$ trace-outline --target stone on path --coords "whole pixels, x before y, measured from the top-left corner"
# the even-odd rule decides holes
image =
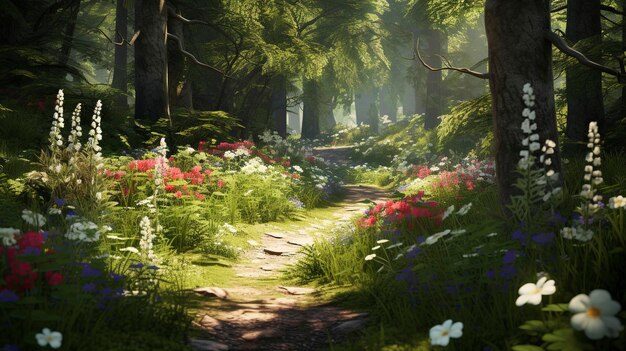
[[[277,232],[266,232],[265,234],[271,237],[278,239],[282,239],[286,236],[284,234]]]
[[[228,346],[220,343],[209,340],[197,339],[193,339],[193,337],[190,341],[191,346],[197,350],[202,351],[225,351],[230,350]]]
[[[205,287],[201,288],[197,288],[193,290],[195,292],[201,295],[209,297],[216,297],[222,299],[226,299],[228,296],[228,292],[225,290],[221,288],[217,287]]]
[[[284,254],[288,254],[293,253],[288,248],[282,247],[267,247],[269,248],[264,248],[264,252],[268,254],[273,255],[279,256]]]
[[[202,319],[200,320],[199,324],[204,327],[210,329],[221,329],[222,327],[222,322],[217,319],[212,317],[208,315],[204,315]]]
[[[289,294],[294,295],[303,295],[310,294],[316,292],[316,290],[312,288],[292,287],[283,286],[279,286],[278,289]]]
[[[250,341],[259,339],[264,338],[273,338],[279,336],[279,333],[274,329],[263,329],[265,330],[260,330],[250,331],[245,333],[241,335],[242,340]]]
[[[288,243],[293,245],[302,246],[312,245],[314,242],[314,240],[313,239],[305,238],[295,238],[297,239],[292,239],[288,240]]]
[[[359,330],[363,328],[367,322],[367,320],[365,319],[354,319],[356,320],[352,320],[344,322],[343,322],[337,326],[332,329],[333,331],[334,332],[342,334],[346,334]]]

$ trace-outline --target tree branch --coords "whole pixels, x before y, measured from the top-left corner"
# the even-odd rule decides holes
[[[126,45],[132,46],[141,32],[140,30],[136,32],[133,36],[130,41],[128,41],[118,32],[116,32],[116,36],[120,38],[120,39],[119,43],[110,38],[104,31],[97,27],[96,28],[108,41],[117,46],[121,46]]]
[[[552,43],[562,52],[571,57],[577,59],[580,64],[599,70],[603,72],[614,76],[618,78],[618,83],[626,83],[626,75],[624,71],[619,71],[592,61],[583,54],[570,46],[568,44],[564,39],[552,31],[549,30],[545,32],[545,38]]]
[[[208,64],[204,63],[200,61],[192,54],[184,49],[181,39],[177,36],[173,34],[169,33],[167,33],[167,38],[175,40],[177,42],[179,51],[184,55],[191,59],[192,61],[198,65],[208,68],[217,72],[224,76],[232,79],[232,77],[230,77],[223,72],[216,68]]]
[[[619,15],[624,16],[624,12],[617,9],[611,6],[607,5],[600,5],[601,10],[613,13]]]
[[[423,59],[419,51],[419,39],[418,39],[414,48],[414,55],[415,53],[414,60],[416,56],[423,66],[432,71],[439,71],[450,70],[455,71],[473,76],[482,79],[489,79],[489,73],[483,73],[472,70],[468,68],[460,68],[452,66],[449,62],[447,58],[442,57],[442,60],[447,64],[443,67],[439,68],[435,68],[427,64]]]
[[[169,16],[178,20],[186,24],[200,24],[208,26],[212,28],[221,34],[226,38],[232,43],[236,45],[236,41],[221,28],[214,24],[206,21],[194,19],[188,19],[184,17],[180,14],[175,12],[173,9],[169,8],[168,13]]]

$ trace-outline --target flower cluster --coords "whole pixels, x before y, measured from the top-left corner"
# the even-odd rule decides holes
[[[61,131],[64,127],[63,107],[64,101],[64,94],[62,89],[60,89],[57,94],[56,99],[55,111],[53,116],[53,120],[49,134],[50,148],[53,151],[59,147],[63,145],[63,138],[61,134]]]
[[[69,230],[65,233],[65,237],[71,240],[77,241],[88,242],[94,242],[99,240],[101,234],[102,234],[107,230],[99,228],[95,223],[84,219],[83,220],[79,220],[70,225]]]
[[[155,236],[152,230],[150,219],[145,215],[141,220],[139,225],[141,233],[141,238],[139,244],[140,249],[142,257],[146,262],[150,264],[154,264],[156,259],[153,249],[153,241]]]
[[[30,210],[24,209],[22,212],[22,219],[31,226],[38,228],[39,228],[43,227],[46,223],[46,218],[42,215],[38,213],[36,213]]]
[[[80,125],[81,121],[81,116],[80,118],[81,110],[82,106],[79,102],[72,114],[71,127],[70,135],[68,137],[68,149],[76,152],[80,150],[82,146],[80,142],[80,138],[82,137],[82,126]]]
[[[598,129],[597,122],[589,122],[588,135],[589,140],[587,146],[590,150],[586,156],[585,160],[586,162],[584,178],[586,183],[584,184],[580,195],[584,198],[593,202],[589,204],[588,210],[590,214],[596,211],[598,207],[598,203],[602,201],[602,195],[596,195],[596,191],[595,187],[603,182],[602,174],[601,170],[593,168],[601,165],[600,150],[600,136]]]
[[[520,155],[519,166],[522,168],[528,168],[532,153],[540,149],[541,145],[539,142],[539,135],[535,132],[537,129],[537,125],[535,121],[536,117],[536,113],[532,109],[535,104],[535,97],[533,89],[529,83],[526,83],[523,87],[523,99],[526,107],[523,109],[522,114],[524,120],[521,125],[522,132],[527,136],[522,141],[523,146],[528,148],[520,151]]]
[[[245,174],[266,173],[270,168],[271,170],[270,166],[266,166],[262,160],[258,157],[254,157],[249,160],[241,167],[240,171]]]
[[[100,114],[101,114],[102,105],[101,100],[98,100],[94,109],[94,112],[92,116],[91,128],[89,132],[89,137],[87,143],[87,148],[91,151],[95,153],[96,158],[100,158],[102,149],[99,145],[99,141],[102,140],[101,118]]]
[[[372,208],[366,211],[365,216],[358,219],[357,224],[359,227],[366,228],[375,226],[378,222],[390,225],[397,225],[407,223],[409,227],[413,227],[413,221],[424,218],[436,218],[441,211],[438,208],[438,203],[433,201],[423,201],[424,191],[417,194],[406,197],[401,200],[390,200],[384,203],[378,203]],[[437,218],[438,222],[441,219]]]

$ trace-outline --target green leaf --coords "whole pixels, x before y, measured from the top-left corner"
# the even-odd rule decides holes
[[[544,349],[538,346],[534,345],[530,345],[526,344],[528,345],[517,345],[512,347],[512,350],[515,351],[544,351]]]
[[[543,306],[542,311],[547,312],[564,312],[568,311],[568,304],[551,304],[544,307]]]
[[[548,329],[544,322],[543,322],[539,320],[529,320],[531,321],[527,321],[519,328],[521,329],[529,331],[533,331],[537,332],[544,333],[548,331]]]

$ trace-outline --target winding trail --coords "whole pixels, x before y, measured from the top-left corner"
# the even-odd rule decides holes
[[[262,224],[264,232],[261,242],[249,242],[254,248],[247,251],[237,264],[233,266],[236,278],[230,284],[231,288],[209,287],[195,290],[197,294],[206,295],[206,300],[202,308],[197,311],[194,323],[199,335],[191,340],[192,346],[197,350],[326,350],[330,343],[342,339],[348,334],[363,327],[367,322],[367,315],[335,306],[313,287],[283,286],[280,280],[281,270],[297,262],[304,254],[300,251],[304,245],[312,244],[315,240],[329,234],[333,229],[344,225],[367,207],[363,200],[382,201],[388,196],[384,190],[372,187],[348,185],[346,189],[346,196],[329,211],[313,212],[304,218],[287,222]],[[349,148],[316,149],[314,154],[332,162],[346,164]]]

